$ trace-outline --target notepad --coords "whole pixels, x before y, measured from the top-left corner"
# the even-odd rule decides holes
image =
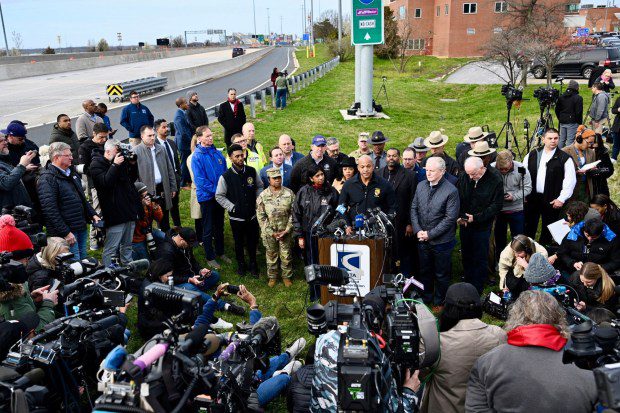
[[[552,223],[547,226],[553,238],[557,244],[561,244],[561,243],[564,238],[570,231],[570,227],[568,224],[568,222],[562,219],[553,223]]]

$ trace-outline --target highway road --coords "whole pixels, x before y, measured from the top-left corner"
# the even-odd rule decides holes
[[[280,70],[286,69],[290,73],[294,69],[293,48],[276,48],[253,65],[247,68],[223,77],[200,83],[190,87],[149,97],[143,97],[141,101],[148,107],[156,118],[163,118],[171,122],[177,109],[174,101],[180,96],[184,96],[188,90],[196,90],[199,95],[201,104],[206,108],[223,102],[226,98],[228,88],[232,87],[236,88],[239,95],[264,88],[270,83],[270,74],[275,66]],[[28,137],[38,145],[48,144],[51,130],[54,122],[28,129]],[[119,129],[114,138],[123,139],[127,138],[127,131],[119,125],[120,115],[123,106],[112,109],[108,112],[113,128]],[[56,107],[58,113],[65,111],[60,101]],[[72,125],[75,126],[75,118],[72,118]],[[210,118],[210,122],[215,120]]]

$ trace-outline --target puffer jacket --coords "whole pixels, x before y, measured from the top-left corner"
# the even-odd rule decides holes
[[[43,267],[38,256],[40,253],[31,257],[28,262],[25,269],[28,276],[28,283],[29,287],[33,290],[43,287],[47,285],[51,285],[51,283],[54,277],[51,270]]]
[[[79,164],[84,164],[84,174],[90,175],[90,165],[92,160],[93,154],[93,150],[97,149],[104,150],[104,144],[99,144],[94,142],[91,137],[89,138],[80,145],[80,147],[78,151],[79,155]]]
[[[603,233],[590,244],[583,234],[584,221],[573,227],[569,233],[563,240],[557,253],[559,262],[563,268],[571,273],[575,271],[574,264],[578,262],[591,262],[601,265],[610,275],[620,269],[620,252],[618,246],[618,238],[606,224]]]
[[[298,413],[302,413],[309,412],[311,400],[312,381],[314,377],[315,373],[314,365],[305,365],[295,372],[291,377],[291,379],[287,393],[287,407],[289,412]]]
[[[0,316],[8,320],[12,320],[17,319],[26,314],[33,312],[38,314],[40,318],[40,322],[36,330],[38,332],[43,330],[43,327],[55,319],[55,315],[53,309],[54,305],[52,301],[48,300],[43,300],[37,307],[31,297],[28,283],[22,284],[11,284],[11,289],[0,292]]]
[[[428,241],[431,245],[435,245],[453,241],[455,237],[456,225],[456,221],[458,217],[460,206],[458,191],[452,184],[448,182],[444,176],[435,186],[431,187],[428,181],[424,181],[418,185],[411,207],[410,213],[414,234],[416,234],[420,231],[427,231],[429,239]]]
[[[82,231],[86,230],[87,224],[96,213],[92,206],[86,201],[80,178],[73,169],[68,177],[50,162],[42,172],[37,183],[37,188],[48,236],[66,237],[70,232]]]
[[[219,179],[227,169],[226,160],[220,151],[213,146],[205,147],[199,144],[193,153],[191,164],[191,170],[193,171],[194,181],[196,185],[197,202],[205,202],[214,199]]]
[[[300,189],[295,198],[293,205],[293,224],[296,237],[305,237],[315,222],[325,210],[330,205],[334,210],[337,206],[339,194],[334,188],[329,185],[324,186],[319,190],[315,189],[312,185],[308,184]]]
[[[0,208],[11,207],[18,205],[32,206],[31,200],[26,188],[21,180],[27,170],[24,166],[20,165],[14,167],[7,163],[0,161]]]
[[[603,307],[615,314],[618,304],[618,295],[614,294],[605,302],[601,303],[599,300],[602,290],[602,279],[597,280],[593,287],[589,288],[586,288],[581,281],[579,273],[575,272],[569,277],[569,283],[576,291],[581,299],[586,305],[586,311],[595,308]]]

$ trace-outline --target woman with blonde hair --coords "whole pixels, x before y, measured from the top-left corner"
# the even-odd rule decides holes
[[[611,310],[614,314],[618,304],[618,297],[615,292],[615,283],[602,266],[591,262],[585,262],[579,272],[575,272],[570,278],[570,284],[577,292],[581,300],[575,307],[580,311],[587,311],[592,308],[603,307]]]
[[[609,93],[611,89],[615,89],[615,85],[612,76],[612,71],[609,69],[605,69],[601,75],[594,81],[596,82],[600,82],[603,86],[603,90],[607,93]]]
[[[69,252],[69,245],[65,239],[58,237],[48,237],[47,244],[41,251],[30,258],[26,266],[26,272],[29,278],[28,283],[31,291],[51,284],[56,277],[54,271],[56,268],[56,256]]]
[[[192,137],[190,146],[191,152],[187,158],[186,162],[189,172],[191,180],[190,203],[190,215],[193,220],[194,218],[195,226],[195,230],[196,234],[203,234],[202,223],[202,215],[199,202],[198,203],[196,190],[197,190],[194,179],[194,174],[191,165],[192,160],[197,144],[197,136],[194,134]]]

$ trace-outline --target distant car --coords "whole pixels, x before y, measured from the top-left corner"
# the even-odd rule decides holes
[[[604,65],[616,73],[620,67],[620,47],[597,47],[595,48],[581,48],[569,51],[562,57],[557,65],[553,68],[552,75],[554,77],[560,76],[567,77],[582,77],[588,80],[595,66]],[[538,79],[546,77],[546,70],[543,64],[539,61],[534,60],[531,66],[530,72]]]
[[[620,46],[620,38],[613,36],[615,37],[608,37],[600,39],[599,43],[601,47],[616,47]]]
[[[232,49],[232,58],[234,58],[238,56],[244,55],[245,53],[244,49],[240,47],[236,47]]]

